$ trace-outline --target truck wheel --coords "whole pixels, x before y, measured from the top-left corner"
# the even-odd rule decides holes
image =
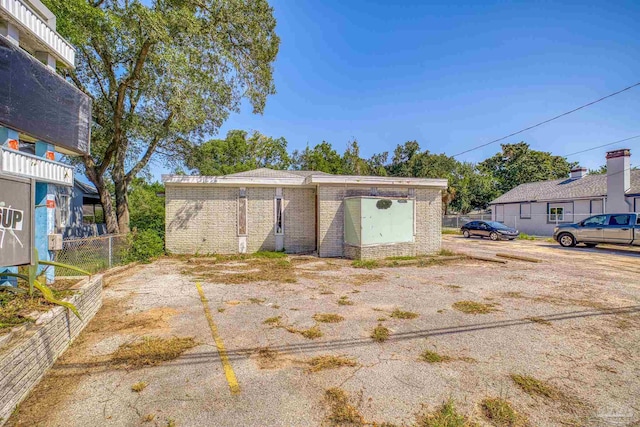
[[[569,233],[563,233],[558,237],[558,241],[562,247],[573,247],[576,245],[576,241],[574,237]]]

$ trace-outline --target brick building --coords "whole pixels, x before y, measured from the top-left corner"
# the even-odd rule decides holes
[[[163,175],[166,188],[166,248],[168,252],[181,254],[234,253],[249,253],[264,250],[283,250],[290,253],[316,253],[321,257],[344,257],[362,259],[435,253],[441,248],[441,191],[447,187],[447,181],[439,179],[332,175],[320,172],[302,171],[278,171],[265,168],[223,176],[191,176]]]

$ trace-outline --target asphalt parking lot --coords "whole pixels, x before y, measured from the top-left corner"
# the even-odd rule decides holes
[[[547,426],[626,425],[640,418],[640,251],[615,248],[564,248],[545,240],[500,242],[444,235],[445,256],[418,264],[401,259],[380,268],[354,268],[350,261],[304,257],[244,259],[188,258],[164,258],[112,279],[104,292],[105,306],[9,421],[9,425],[90,426],[172,425],[177,426],[293,426],[338,425],[415,425],[417,418],[451,398],[459,412],[480,425],[496,425],[481,409],[484,399],[498,397],[509,402],[519,415],[521,425]],[[152,366],[125,366],[114,363],[114,352],[145,337],[192,337],[195,345],[173,360]],[[357,415],[347,419],[337,417],[326,390],[341,390]],[[524,389],[514,380],[517,376],[538,379],[553,392],[542,393]],[[497,252],[527,257],[530,261],[501,258],[505,263],[455,257],[452,252],[493,259]],[[371,337],[378,326],[388,329],[388,339],[380,342]],[[133,385],[144,383],[141,391],[132,390]]]

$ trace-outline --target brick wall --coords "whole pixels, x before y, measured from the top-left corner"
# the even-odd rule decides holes
[[[275,225],[274,210],[275,187],[272,188],[260,187],[247,188],[248,218],[248,235],[247,242],[248,252],[250,253],[262,250],[265,251],[271,251],[275,250],[275,238],[274,229]]]
[[[166,248],[169,253],[185,254],[238,253],[237,216],[237,200],[240,191],[239,187],[187,186],[167,185],[165,193],[166,215]],[[288,253],[315,251],[315,188],[283,188],[284,210],[284,246]],[[276,187],[248,187],[246,191],[248,208],[247,225],[247,251],[275,250],[274,217]]]
[[[284,247],[286,252],[297,253],[311,252],[315,251],[315,204],[315,188],[283,188],[284,206]]]
[[[340,257],[345,256],[344,247],[344,213],[343,198],[351,196],[367,196],[372,195],[371,188],[338,186],[319,186],[318,195],[320,205],[319,222],[319,257]],[[441,215],[442,209],[440,191],[435,189],[419,189],[415,190],[416,206],[416,231],[415,254],[427,254],[434,253],[440,250],[441,240]],[[378,187],[375,195],[381,197],[407,197],[409,193],[409,187]]]
[[[0,336],[0,425],[4,424],[14,409],[27,395],[47,371],[93,317],[102,304],[102,276],[98,275],[86,280],[80,283],[77,288],[78,293],[72,296],[70,300],[77,308],[81,315],[82,321],[66,309],[58,306],[41,315],[34,324],[19,331]]]
[[[183,254],[234,253],[238,252],[237,223],[237,199],[239,195],[239,188],[204,186],[181,186],[167,185],[165,190],[166,222],[166,248],[169,253]]]
[[[416,256],[416,243],[397,243],[395,244],[388,244],[357,246],[349,245],[345,245],[344,254],[345,257],[350,259],[365,260],[381,259],[389,257],[408,256]]]

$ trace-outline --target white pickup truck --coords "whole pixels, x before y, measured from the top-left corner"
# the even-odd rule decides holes
[[[555,227],[553,238],[564,247],[572,247],[579,243],[584,244],[589,247],[593,247],[599,244],[606,244],[629,245],[640,246],[640,214],[636,213],[613,213],[607,214],[596,215],[574,224],[565,224]]]

